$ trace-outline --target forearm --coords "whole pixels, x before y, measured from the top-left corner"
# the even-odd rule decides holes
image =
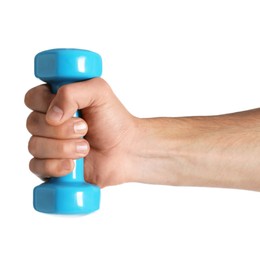
[[[139,123],[140,133],[140,139],[138,156],[142,162],[139,167],[137,181],[147,183],[188,186],[222,187],[255,190],[260,190],[260,109],[247,111],[238,113],[216,116],[200,117],[141,119]]]

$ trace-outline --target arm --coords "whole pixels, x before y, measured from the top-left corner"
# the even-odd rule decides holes
[[[73,159],[85,156],[85,179],[102,187],[128,182],[135,182],[171,185],[219,187],[260,190],[260,161],[257,157],[260,153],[260,109],[218,116],[201,117],[139,119],[133,116],[128,112],[116,97],[106,82],[101,79],[93,79],[88,81],[66,85],[55,96],[50,93],[46,85],[39,86],[29,91],[25,98],[26,105],[33,110],[27,121],[27,127],[33,136],[29,142],[29,150],[34,157],[30,163],[30,169],[40,177],[59,176],[65,175],[73,169]],[[77,109],[81,109],[83,119],[71,118]],[[80,123],[79,132],[75,126]],[[85,139],[79,138],[85,135]]]
[[[221,187],[255,190],[260,191],[260,109],[256,109],[248,111],[225,115],[204,117],[168,118],[146,119],[140,121],[143,136],[139,139],[144,141],[139,145],[146,148],[138,155],[144,159],[143,168],[143,174],[139,174],[140,179],[137,181],[171,185],[190,186]],[[148,167],[149,171],[145,171]]]

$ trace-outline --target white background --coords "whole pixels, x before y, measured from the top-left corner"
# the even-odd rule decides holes
[[[27,143],[30,136],[25,127],[26,118],[29,113],[23,102],[24,95],[29,88],[41,83],[33,76],[33,58],[39,52],[50,48],[65,47],[89,49],[99,53],[103,56],[104,70],[103,77],[107,80],[118,97],[132,114],[141,117],[207,115],[231,112],[259,107],[260,67],[260,1],[221,0],[215,1],[190,0],[130,1],[102,0],[44,1],[0,1],[0,42],[1,100],[0,104],[1,122],[1,135],[0,230],[0,259],[197,259],[260,259],[259,241],[260,233],[260,194],[256,192],[221,189],[156,186],[137,184],[127,184],[103,189],[101,208],[97,213],[82,217],[64,217],[41,214],[32,209],[32,191],[41,181],[29,172],[28,163],[31,157],[27,150]]]

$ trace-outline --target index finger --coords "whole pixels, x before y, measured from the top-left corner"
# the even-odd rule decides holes
[[[39,112],[46,113],[48,109],[50,104],[54,97],[54,94],[51,93],[50,90],[49,86],[45,84],[42,84],[31,89],[26,93],[24,101],[26,106],[32,110]]]

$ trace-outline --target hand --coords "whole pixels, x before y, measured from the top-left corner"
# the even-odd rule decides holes
[[[84,156],[85,160],[84,176],[87,182],[94,183],[101,187],[134,181],[134,177],[135,148],[138,119],[134,117],[127,111],[114,94],[106,82],[100,78],[97,78],[86,81],[66,85],[59,89],[57,95],[51,94],[49,87],[46,85],[41,85],[29,90],[25,97],[25,104],[34,111],[29,115],[27,122],[27,129],[32,135],[29,144],[29,151],[34,157],[30,162],[29,166],[31,171],[41,178],[52,177],[59,177],[65,175],[73,170],[74,164],[73,160]],[[72,118],[77,109],[81,110],[82,118]],[[84,135],[84,139],[80,138]]]
[[[170,185],[218,187],[235,188],[254,190],[260,190],[260,179],[259,175],[260,165],[258,158],[260,151],[259,141],[260,137],[259,127],[260,109],[231,114],[205,117],[167,118],[161,118],[139,119],[132,116],[122,105],[104,80],[97,78],[88,81],[66,85],[61,88],[56,95],[51,94],[48,85],[41,85],[30,90],[25,97],[25,102],[33,111],[28,118],[27,127],[32,136],[29,142],[29,150],[34,157],[30,163],[30,170],[42,178],[56,176],[62,176],[72,171],[74,166],[73,159],[84,157],[85,161],[84,175],[86,181],[102,187],[128,182],[135,182]],[[83,118],[73,118],[74,113],[80,108]]]

